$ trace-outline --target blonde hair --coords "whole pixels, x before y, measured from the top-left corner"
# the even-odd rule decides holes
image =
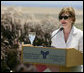
[[[72,23],[73,25],[76,19],[75,16],[75,10],[71,7],[65,7],[63,8],[62,9],[59,14],[60,17],[63,13],[69,13],[71,17],[73,22]]]

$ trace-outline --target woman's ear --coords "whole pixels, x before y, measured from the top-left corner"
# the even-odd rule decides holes
[[[71,25],[73,23],[72,19],[71,21]]]
[[[72,16],[71,20],[71,24],[75,23],[74,22],[74,18]]]

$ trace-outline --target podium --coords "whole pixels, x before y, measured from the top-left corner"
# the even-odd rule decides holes
[[[40,64],[45,65],[49,67],[53,67],[52,66],[57,68],[58,70],[59,68],[59,72],[70,72],[71,68],[78,66],[83,65],[83,54],[79,51],[73,48],[59,48],[45,47],[32,46],[25,44],[23,46],[22,44],[22,48],[21,61],[24,63],[30,63],[36,65],[36,64]]]

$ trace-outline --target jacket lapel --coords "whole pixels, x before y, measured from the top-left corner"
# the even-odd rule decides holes
[[[71,41],[73,40],[76,33],[75,29],[77,29],[73,26],[69,35],[68,39],[66,43],[67,47],[69,47],[70,46],[72,42]]]

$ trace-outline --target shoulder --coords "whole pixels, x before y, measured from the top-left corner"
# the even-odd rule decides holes
[[[79,39],[83,39],[83,31],[75,27],[74,28],[73,34],[75,34]]]
[[[75,33],[80,36],[83,36],[83,31],[79,29],[74,26],[74,33]]]

